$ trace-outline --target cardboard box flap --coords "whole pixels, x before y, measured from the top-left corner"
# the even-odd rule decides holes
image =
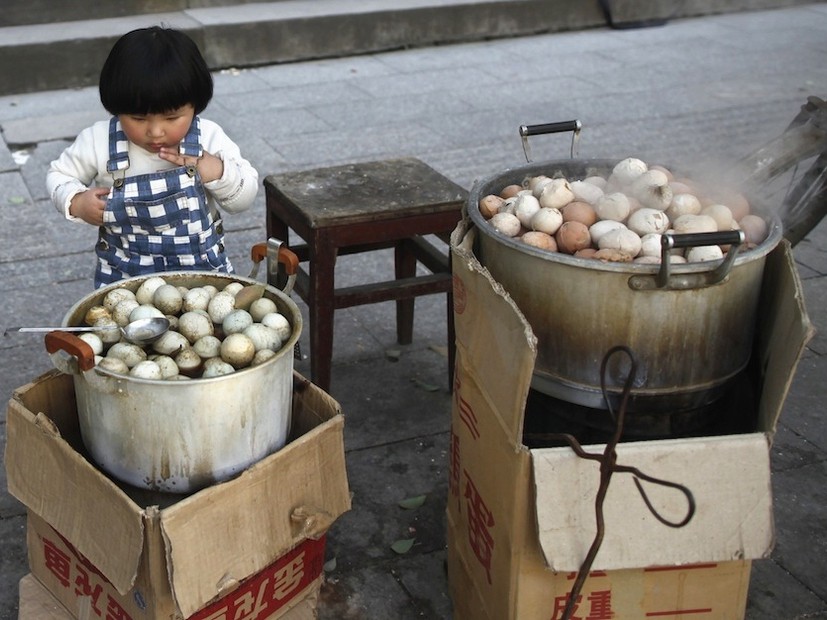
[[[470,220],[463,219],[452,234],[451,248],[458,258],[452,262],[454,271],[462,276],[454,278],[454,301],[456,344],[463,352],[457,359],[472,360],[465,369],[466,374],[473,377],[514,444],[521,445],[522,437],[524,404],[527,397],[536,357],[536,338],[530,326],[512,299],[475,257],[472,250],[477,229],[470,225]],[[513,385],[513,389],[504,390],[501,385]],[[491,381],[491,377],[502,378],[503,382]],[[484,368],[484,376],[479,375],[480,368]],[[486,360],[484,365],[479,364],[479,360]]]
[[[800,280],[795,267],[793,254],[789,242],[783,239],[778,249],[767,256],[759,305],[757,351],[763,384],[759,405],[759,428],[773,435],[800,358],[807,344],[816,332],[808,316]],[[787,299],[789,303],[779,303]]]
[[[603,506],[605,536],[592,566],[592,570],[612,570],[637,567],[678,565],[765,557],[772,550],[774,536],[768,438],[759,433],[732,436],[622,443],[617,446],[617,464],[636,467],[644,474],[683,485],[692,492],[696,506],[695,515],[685,527],[673,528],[660,523],[646,506],[635,485],[632,474],[613,473]],[[600,479],[599,462],[578,457],[570,448],[532,449],[533,475],[539,541],[548,566],[555,571],[578,571],[595,537],[595,500]],[[684,495],[678,490],[641,481],[653,505],[663,517],[673,522],[680,522],[687,514],[688,504]],[[706,459],[711,449],[727,455],[727,459]],[[584,446],[587,452],[601,454],[602,446]]]
[[[107,477],[96,469],[63,438],[64,430],[72,435],[77,419],[72,377],[53,371],[16,390],[8,406],[5,462],[9,492],[72,542],[78,552],[99,569],[120,593],[125,594],[134,585],[143,548],[142,513],[123,491]],[[89,502],[88,497],[108,497],[107,502]],[[94,537],[83,533],[94,532]]]
[[[337,414],[331,424],[311,430],[253,466],[235,479],[209,488],[207,493],[201,492],[187,498],[161,512],[161,526],[165,542],[173,596],[183,616],[187,617],[213,600],[232,590],[247,576],[258,572],[304,540],[321,536],[338,516],[350,509],[350,494],[348,490],[342,437],[343,417]],[[315,400],[327,395],[303,395],[297,391],[294,395],[294,408],[300,409],[299,417],[313,412]],[[204,541],[204,532],[210,532],[208,541]]]

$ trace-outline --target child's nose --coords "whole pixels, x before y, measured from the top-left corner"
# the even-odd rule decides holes
[[[160,123],[149,123],[147,127],[147,134],[152,137],[157,137],[162,136],[164,132],[163,129],[163,125]]]

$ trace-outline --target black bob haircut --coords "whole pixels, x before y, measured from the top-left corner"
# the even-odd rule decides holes
[[[184,33],[176,30],[155,26],[129,32],[121,37],[113,46],[101,70],[99,88],[101,103],[110,114],[162,114],[192,103],[197,115],[206,108],[213,95],[213,79],[205,61],[194,41]]]

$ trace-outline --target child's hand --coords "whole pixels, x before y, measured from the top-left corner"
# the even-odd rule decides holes
[[[193,156],[181,155],[176,148],[169,148],[163,147],[158,153],[161,158],[178,166],[187,166],[195,163],[202,180],[205,183],[221,178],[223,174],[223,161],[219,158],[205,151],[201,157],[197,158]]]
[[[71,201],[69,210],[69,214],[80,219],[85,222],[95,226],[99,226],[103,224],[103,214],[106,204],[106,198],[110,191],[108,188],[93,188],[85,191],[74,196]]]

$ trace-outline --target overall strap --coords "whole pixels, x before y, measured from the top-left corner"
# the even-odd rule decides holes
[[[111,173],[120,170],[124,170],[129,167],[128,146],[128,139],[122,129],[117,117],[113,116],[110,120],[109,127],[109,159],[107,163],[107,171]]]
[[[202,157],[203,151],[201,144],[200,118],[196,115],[187,133],[179,146],[179,153],[182,155],[186,155],[198,157]]]

